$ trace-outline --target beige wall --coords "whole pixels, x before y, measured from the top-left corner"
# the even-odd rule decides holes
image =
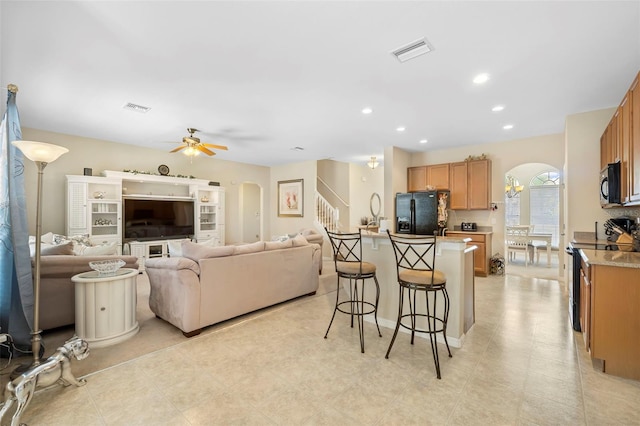
[[[349,165],[349,176],[350,188],[349,192],[350,216],[350,227],[358,226],[362,217],[372,218],[372,214],[370,210],[370,200],[373,193],[378,193],[381,199],[380,216],[386,216],[384,208],[384,167],[380,166],[375,169],[372,169],[365,165],[353,163]]]
[[[307,227],[313,227],[315,217],[314,202],[316,187],[317,165],[317,161],[308,161],[271,167],[271,194],[273,194],[269,208],[265,211],[266,217],[271,218],[271,233],[266,233],[262,239],[269,240],[274,236],[293,233]],[[297,179],[304,179],[304,202],[303,217],[278,217],[278,208],[277,199],[278,189],[277,185],[278,181],[296,180]]]
[[[160,164],[168,164],[171,174],[192,175],[197,178],[220,182],[225,189],[226,204],[225,229],[227,242],[240,241],[240,236],[239,187],[242,182],[255,182],[264,189],[264,211],[269,213],[271,188],[270,168],[198,156],[191,164],[188,157],[177,153],[170,154],[171,144],[158,143],[162,148],[152,149],[26,128],[22,128],[23,139],[53,143],[68,148],[69,152],[47,166],[44,173],[43,206],[43,232],[65,233],[65,175],[82,175],[84,167],[93,168],[93,175],[99,175],[104,170],[121,171],[125,169],[155,172]],[[33,162],[25,161],[25,184],[27,196],[27,210],[30,234],[35,233],[37,171]],[[270,235],[269,228],[271,224],[267,219],[265,223],[265,235]]]
[[[598,192],[600,164],[600,138],[615,111],[615,107],[601,110],[567,116],[565,123],[566,152],[565,181],[567,190],[565,194],[565,214],[567,226],[567,236],[571,238],[574,231],[594,232],[594,222],[598,221],[601,226],[610,217],[611,211],[600,208]],[[604,236],[603,230],[600,226],[600,235]]]

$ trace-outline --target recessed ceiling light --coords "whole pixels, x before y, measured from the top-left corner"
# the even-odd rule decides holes
[[[369,107],[364,107],[366,108],[363,108],[361,112],[363,113],[361,114],[371,114],[373,111],[373,109]]]
[[[498,112],[503,111],[505,107],[502,105],[497,105],[492,108],[493,113],[494,112]]]
[[[426,144],[428,142],[427,139],[423,139],[419,141],[421,144]]]
[[[478,84],[482,84],[486,83],[489,79],[489,74],[485,73],[481,73],[483,74],[479,74],[473,79],[473,83]]]
[[[504,125],[503,128],[505,130],[509,130],[513,128],[515,126],[511,124],[506,124],[508,125]]]
[[[398,132],[404,132],[406,130],[405,127],[401,126],[399,127],[397,127],[396,130]]]

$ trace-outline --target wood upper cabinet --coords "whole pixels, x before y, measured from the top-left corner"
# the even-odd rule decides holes
[[[631,130],[629,134],[629,163],[628,167],[629,179],[629,197],[631,202],[640,202],[640,90],[639,77],[637,76],[631,86],[628,96],[628,100],[630,112],[630,124]]]
[[[468,209],[467,185],[468,177],[467,179],[468,162],[464,162],[450,163],[450,197],[449,201],[450,203],[449,207],[453,210],[464,210]]]
[[[427,166],[420,166],[418,167],[409,167],[407,170],[407,191],[410,192],[422,191],[426,190],[427,180]]]
[[[426,166],[426,184],[433,186],[438,190],[444,190],[449,189],[450,185],[450,166],[448,163],[443,164],[430,165]]]
[[[611,120],[607,126],[600,140],[600,153],[601,161],[600,168],[602,169],[609,163],[620,161],[621,165],[621,200],[624,205],[640,205],[640,99],[639,72],[629,90],[625,95]]]
[[[490,194],[491,190],[490,186],[491,178],[491,164],[489,160],[468,161],[468,208],[471,210],[488,210],[490,206]]]
[[[617,121],[619,158],[621,165],[620,187],[621,193],[621,203],[628,203],[630,199],[629,195],[630,191],[630,172],[631,138],[631,109],[629,97],[629,92],[623,99],[618,109],[619,113],[615,116]]]
[[[482,160],[474,160],[455,163],[450,163],[450,209],[455,210],[487,210],[490,206],[491,178],[491,162],[487,159]]]

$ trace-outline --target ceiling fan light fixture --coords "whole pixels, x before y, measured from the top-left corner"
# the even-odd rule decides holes
[[[191,146],[188,146],[183,152],[186,156],[195,157],[193,156],[197,156],[201,153],[197,149]]]

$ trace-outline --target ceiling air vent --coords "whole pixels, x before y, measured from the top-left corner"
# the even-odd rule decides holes
[[[128,103],[123,106],[124,109],[134,111],[141,113],[145,113],[149,111],[151,108],[131,103]]]
[[[433,45],[424,37],[419,39],[400,47],[396,49],[391,52],[401,63],[434,50]]]

